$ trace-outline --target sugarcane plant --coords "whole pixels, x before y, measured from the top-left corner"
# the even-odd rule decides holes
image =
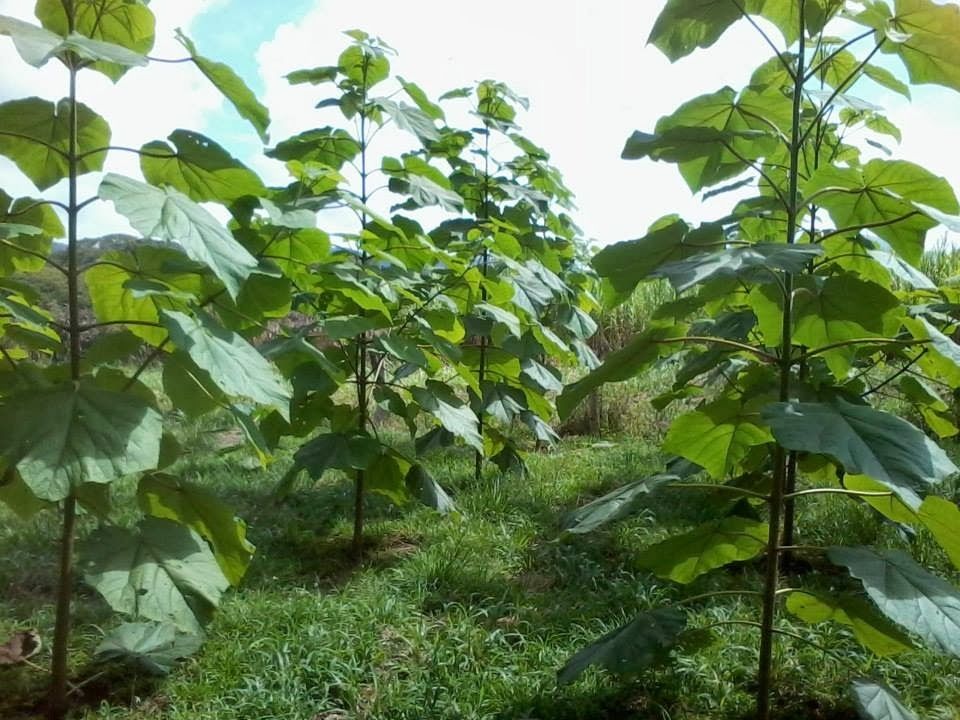
[[[364,494],[374,491],[401,505],[417,498],[446,513],[452,503],[419,460],[433,448],[462,441],[479,457],[492,456],[499,464],[517,456],[513,441],[483,425],[484,408],[495,404],[507,424],[516,416],[543,435],[553,408],[543,397],[544,389],[561,389],[558,377],[531,358],[544,350],[530,329],[573,358],[563,341],[540,321],[540,312],[561,296],[584,316],[579,327],[593,331],[580,306],[590,306],[555,273],[579,280],[573,269],[577,239],[567,218],[550,214],[551,223],[529,252],[522,246],[538,228],[530,211],[517,209],[519,226],[483,209],[492,203],[487,186],[507,186],[537,197],[545,217],[554,196],[569,197],[552,168],[550,197],[513,177],[491,181],[489,160],[485,176],[460,156],[470,151],[473,133],[449,126],[445,110],[416,84],[390,74],[391,48],[382,40],[355,29],[346,33],[352,41],[334,65],[296,70],[287,76],[291,83],[336,88],[316,105],[323,112],[338,112],[346,127],[332,124],[301,132],[266,151],[269,157],[285,162],[293,182],[273,195],[278,215],[317,217],[330,228],[352,213],[352,229],[334,234],[327,255],[299,258],[295,308],[301,319],[296,330],[277,340],[266,349],[293,381],[295,400],[289,423],[275,417],[265,424],[272,442],[284,435],[307,437],[278,490],[288,492],[305,472],[315,480],[333,468],[354,476],[353,551],[363,552]],[[413,453],[403,449],[390,432],[381,432],[374,415],[397,418],[409,432]],[[540,297],[530,310],[535,322],[522,321],[514,307],[523,292]],[[534,251],[550,259],[556,270],[521,265]],[[545,160],[514,169],[545,185],[535,174],[548,171]],[[545,374],[547,385],[520,381],[527,366]],[[503,338],[517,346],[511,353],[490,346],[489,337]],[[455,216],[428,231],[422,224],[438,214]],[[456,98],[470,91],[455,91],[444,98]],[[492,372],[507,379],[489,382]]]
[[[175,410],[191,414],[221,409],[253,433],[258,408],[271,408],[286,416],[290,393],[281,375],[248,341],[268,315],[288,312],[290,291],[278,267],[258,248],[249,249],[198,203],[231,204],[267,192],[259,178],[208,137],[184,129],[137,149],[112,146],[109,123],[80,100],[84,78],[100,72],[115,82],[152,61],[155,19],[146,3],[93,0],[37,0],[35,13],[40,25],[0,15],[0,34],[9,36],[22,59],[36,69],[52,62],[63,66],[66,96],[55,103],[34,96],[0,103],[0,151],[45,195],[39,198],[0,196],[0,499],[20,516],[59,512],[61,526],[48,717],[63,718],[76,687],[70,681],[71,604],[77,568],[108,605],[129,621],[110,631],[94,654],[95,661],[122,660],[148,672],[166,672],[174,661],[193,652],[225,590],[241,581],[254,552],[243,522],[214,496],[176,476],[178,444],[164,428],[164,404],[141,379],[149,364],[162,361],[164,394]],[[111,203],[144,238],[86,264],[79,262],[83,210],[99,200]],[[179,37],[189,55],[174,60],[191,63],[212,82],[265,139],[269,114],[232,70],[199,54],[188,37]],[[30,274],[47,267],[64,276],[68,290],[66,318],[54,317],[30,284]],[[139,155],[143,179],[106,173],[95,196],[80,197],[79,178],[102,170],[109,154],[127,152]],[[142,520],[131,529],[118,521],[110,488],[133,477]],[[92,322],[80,318],[80,283],[86,283],[96,316]],[[65,238],[65,261],[51,251],[57,238]]]
[[[640,282],[666,277],[678,295],[655,310],[653,323],[591,373],[566,388],[557,405],[563,417],[600,384],[626,380],[658,363],[674,367],[676,382],[655,404],[678,404],[686,410],[669,427],[662,449],[678,457],[660,475],[637,480],[571,513],[565,525],[573,533],[589,532],[640,507],[649,493],[702,493],[716,499],[717,518],[643,550],[636,561],[658,576],[685,585],[720,566],[763,558],[760,586],[721,592],[756,598],[759,619],[730,620],[760,633],[755,708],[760,719],[769,719],[778,694],[774,650],[779,638],[806,639],[778,625],[781,604],[801,622],[839,622],[878,657],[908,651],[917,640],[960,656],[960,592],[912,558],[908,539],[896,547],[842,547],[802,524],[802,504],[814,500],[867,505],[909,536],[930,535],[960,568],[960,508],[935,490],[958,469],[933,437],[957,434],[943,397],[960,383],[960,348],[951,337],[960,316],[956,287],[938,287],[919,270],[927,233],[939,224],[960,229],[957,198],[947,182],[916,163],[892,157],[901,133],[877,105],[853,94],[893,92],[909,97],[911,84],[929,83],[960,91],[960,8],[924,0],[845,2],[841,0],[668,0],[649,38],[672,62],[714,43],[740,19],[752,25],[773,51],[742,89],[727,87],[689,100],[647,132],[636,131],[626,142],[622,157],[675,163],[691,190],[706,197],[736,191],[740,198],[723,218],[693,226],[674,214],[656,221],[643,237],[605,247],[592,262],[614,298],[627,298]],[[560,682],[572,682],[591,664],[617,673],[635,672],[667,659],[686,637],[690,606],[715,601],[709,593],[651,609],[577,653],[559,673]],[[915,718],[892,688],[873,679],[855,678],[851,698],[863,718]],[[798,572],[826,565],[843,573],[827,593],[813,588],[817,575]],[[892,411],[919,409],[923,430]],[[792,572],[789,588],[780,583],[783,572]]]

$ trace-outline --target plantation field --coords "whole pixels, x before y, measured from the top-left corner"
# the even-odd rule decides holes
[[[703,577],[684,589],[639,568],[634,558],[648,544],[725,512],[729,498],[676,491],[655,497],[634,518],[579,537],[559,531],[559,517],[595,496],[662,468],[663,458],[656,448],[661,425],[655,416],[640,414],[634,440],[567,437],[553,452],[531,455],[529,478],[491,474],[475,485],[472,454],[454,450],[432,456],[430,467],[453,496],[460,515],[443,519],[427,509],[401,509],[371,496],[367,553],[360,565],[353,562],[349,545],[352,484],[334,475],[276,502],[271,493],[290,460],[282,457],[267,471],[252,467],[243,453],[219,454],[216,418],[201,426],[179,427],[179,436],[192,451],[181,463],[182,474],[226,498],[249,523],[249,536],[259,549],[242,586],[226,598],[201,652],[159,682],[118,670],[96,677],[101,668],[85,665],[100,637],[97,624],[112,625],[110,609],[90,590],[78,587],[75,683],[94,677],[82,690],[81,718],[316,720],[446,718],[529,718],[552,719],[637,718],[710,719],[750,717],[755,687],[756,629],[748,626],[723,626],[705,632],[670,665],[622,681],[592,669],[577,683],[558,689],[555,673],[576,650],[651,606],[709,591],[759,586],[762,563],[758,560]],[[778,648],[778,718],[855,718],[846,694],[849,681],[865,669],[898,688],[907,702],[928,720],[951,720],[960,706],[960,662],[921,648],[885,661],[870,657],[840,624],[806,625],[783,613],[783,628],[796,634]],[[49,548],[56,518],[45,513],[29,523],[14,522],[4,509],[0,522],[0,633],[34,627],[49,638],[53,616],[47,598],[56,579]],[[801,506],[800,542],[814,544],[904,544],[878,514],[849,499],[826,496]],[[41,697],[46,681],[44,673],[24,667],[0,673],[0,718],[30,717],[24,708]],[[753,598],[718,598],[694,604],[691,627],[756,617]],[[935,545],[921,535],[914,550],[923,563],[957,580]],[[808,575],[791,569],[782,584],[827,589],[836,570]],[[34,661],[46,664],[46,649]]]

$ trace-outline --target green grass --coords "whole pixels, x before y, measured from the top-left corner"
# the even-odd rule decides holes
[[[561,535],[557,520],[566,511],[615,486],[658,469],[663,460],[648,441],[622,441],[596,448],[589,440],[568,439],[553,453],[532,456],[529,478],[491,476],[473,487],[471,454],[449,450],[430,459],[433,472],[455,497],[461,517],[444,519],[422,509],[398,509],[372,499],[366,558],[358,567],[349,558],[350,483],[335,475],[278,503],[269,494],[286,465],[281,461],[266,471],[250,468],[240,455],[196,451],[180,468],[185,475],[227,497],[247,520],[258,552],[243,587],[226,598],[200,654],[159,682],[114,671],[87,684],[77,718],[182,720],[513,719],[553,720],[635,718],[698,720],[750,717],[757,650],[754,630],[731,626],[716,629],[671,666],[622,681],[593,670],[572,686],[557,689],[554,673],[574,651],[642,610],[686,595],[757,584],[759,563],[730,567],[681,588],[652,577],[635,564],[636,551],[674,530],[722,512],[720,501],[687,491],[652,498],[649,507],[628,521],[586,537]],[[921,649],[890,661],[873,660],[861,652],[844,629],[834,625],[804,626],[784,616],[783,626],[834,652],[830,658],[808,644],[785,638],[778,646],[778,707],[781,718],[853,718],[846,696],[846,683],[861,671],[887,678],[927,720],[948,720],[960,706],[960,663]],[[55,528],[51,516],[23,523],[2,514],[0,521],[0,633],[37,626],[49,645]],[[847,500],[830,498],[809,502],[801,518],[802,543],[901,541],[879,520]],[[118,621],[91,592],[77,588],[75,682],[99,670],[85,665],[101,631]],[[0,672],[0,718],[16,718],[46,682],[41,673],[21,667]],[[737,618],[757,619],[751,600],[723,600],[698,604],[690,622],[698,627]],[[919,555],[947,575],[944,557],[921,538]],[[213,425],[189,429],[189,441],[201,444]],[[811,576],[788,578],[786,584],[817,587]],[[842,578],[835,572],[816,582],[829,586]],[[50,659],[45,650],[36,660],[43,665]]]

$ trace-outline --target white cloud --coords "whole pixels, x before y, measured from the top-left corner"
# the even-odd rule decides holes
[[[308,86],[290,87],[281,76],[298,67],[332,64],[347,41],[340,31],[356,27],[383,38],[400,52],[392,65],[399,74],[422,85],[431,95],[490,76],[503,81],[532,100],[531,110],[522,117],[525,133],[548,150],[577,196],[579,220],[586,233],[606,243],[638,235],[657,217],[673,211],[693,220],[716,217],[729,207],[729,196],[703,202],[692,196],[672,165],[620,160],[623,142],[634,129],[651,130],[658,117],[673,111],[685,99],[726,86],[741,87],[755,67],[772,53],[759,35],[744,22],[734,27],[715,46],[671,65],[658,50],[644,43],[662,4],[629,0],[586,2],[535,0],[491,0],[478,4],[447,0],[367,0],[363,3],[318,0],[313,10],[295,23],[283,25],[257,53],[274,122],[270,135],[277,140],[301,130],[336,120],[312,110],[318,91]],[[947,153],[960,122],[960,96],[942,91],[920,92],[913,107],[894,106],[891,115],[905,133],[902,156],[928,165],[960,187],[960,173],[956,153]],[[257,166],[278,180],[276,165],[258,161]]]
[[[192,63],[176,64],[155,63],[145,68],[133,68],[116,85],[101,74],[88,71],[80,74],[78,82],[78,99],[107,120],[112,130],[111,144],[136,148],[149,141],[164,138],[173,130],[180,127],[191,129],[201,128],[207,115],[221,105],[222,100],[218,92],[197,70]],[[0,101],[27,96],[37,96],[56,101],[67,92],[67,73],[55,60],[37,71],[29,67],[20,59],[8,38],[0,38],[0,65],[4,70],[0,83]],[[168,0],[151,5],[157,15],[156,44],[150,55],[161,58],[183,58],[187,53],[175,39],[175,29],[181,27],[186,33],[196,17],[227,0]],[[113,232],[133,232],[125,220],[114,213],[111,206],[97,202],[80,214],[80,237],[94,237]],[[0,186],[13,196],[29,195],[37,197],[37,190],[6,158],[0,158]],[[112,152],[107,160],[105,170],[138,176],[138,158],[132,153]],[[0,0],[0,13],[37,23],[31,12],[33,4],[18,0]],[[80,178],[81,197],[94,196],[100,178],[92,173]],[[65,182],[45,193],[49,198],[62,198],[66,195]]]

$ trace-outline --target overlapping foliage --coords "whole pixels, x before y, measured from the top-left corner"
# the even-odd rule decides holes
[[[839,0],[768,0],[761,2],[668,0],[649,37],[673,62],[714,43],[735,21],[750,21],[777,53],[759,65],[744,89],[725,88],[689,100],[647,132],[636,131],[626,142],[622,157],[675,163],[691,191],[708,196],[737,191],[739,198],[727,216],[695,226],[672,214],[656,222],[643,237],[605,247],[592,262],[615,296],[626,297],[640,282],[666,277],[678,295],[656,311],[652,325],[586,377],[566,388],[558,404],[562,416],[600,384],[625,380],[660,362],[675,367],[676,385],[656,403],[694,403],[670,427],[663,448],[685,460],[669,474],[635,482],[570,515],[569,530],[583,533],[630,513],[649,492],[710,492],[743,502],[719,504],[717,518],[649,548],[637,560],[657,575],[685,585],[718,566],[765,556],[765,583],[741,592],[759,598],[759,621],[760,639],[758,713],[768,719],[775,686],[772,662],[780,600],[802,622],[840,622],[867,648],[881,657],[907,651],[916,640],[958,654],[960,593],[900,549],[811,547],[794,523],[794,506],[824,493],[841,502],[867,504],[910,533],[929,532],[956,564],[957,536],[949,529],[960,512],[954,503],[934,493],[958,469],[934,439],[958,434],[943,398],[960,385],[960,348],[951,337],[959,318],[957,288],[937,286],[918,269],[927,233],[939,223],[957,224],[958,200],[947,182],[919,165],[892,157],[900,132],[878,106],[853,94],[890,91],[910,97],[910,84],[929,83],[960,91],[960,10],[926,0],[843,2]],[[654,608],[575,655],[559,676],[570,682],[592,663],[616,672],[633,672],[666,659],[687,630],[685,607]],[[849,575],[829,597],[805,590],[801,578],[780,589],[781,556],[820,555]],[[852,685],[854,703],[864,718],[913,718],[887,685],[859,678]],[[890,412],[890,394],[899,404],[917,407],[924,429]]]
[[[268,463],[284,437],[306,438],[284,483],[289,486],[304,469],[315,478],[333,467],[357,477],[355,547],[361,550],[364,492],[380,492],[400,504],[419,499],[446,513],[453,505],[420,460],[429,449],[460,440],[505,470],[523,463],[511,429],[523,422],[540,441],[553,441],[547,392],[561,387],[556,362],[593,361],[583,341],[593,332],[591,282],[575,227],[564,213],[571,198],[545,152],[520,135],[513,120],[522,100],[495,81],[449,95],[473,98],[481,127],[467,132],[447,126],[445,111],[412,82],[390,76],[389,46],[357,30],[336,65],[293,72],[289,81],[337,87],[317,108],[337,108],[352,128],[320,127],[279,142],[266,155],[286,164],[292,182],[273,188],[214,140],[184,128],[136,148],[112,147],[109,123],[77,96],[77,76],[98,71],[114,81],[153,61],[154,17],[146,2],[37,0],[38,25],[0,16],[0,34],[9,36],[25,62],[37,68],[55,60],[65,68],[66,97],[56,103],[33,97],[0,103],[0,149],[46,197],[16,199],[0,193],[0,499],[25,518],[47,510],[61,513],[62,528],[50,716],[61,717],[67,708],[69,639],[75,564],[110,606],[130,620],[108,635],[98,651],[98,660],[124,660],[150,672],[164,672],[195,648],[223,593],[242,579],[253,554],[244,523],[212,495],[177,476],[177,441],[162,429],[168,408],[191,419],[215,412],[233,419],[262,463]],[[78,249],[83,208],[98,200],[112,205],[145,239],[81,264]],[[266,142],[270,114],[230,67],[201,55],[191,39],[179,34],[190,61]],[[48,266],[65,276],[69,315],[64,323],[45,312],[28,276]],[[96,197],[79,198],[77,177],[102,172],[109,153],[136,153],[142,178],[104,173]],[[134,475],[142,520],[133,528],[113,524],[111,485]],[[372,140],[389,125],[413,138],[414,148],[395,157],[379,152]],[[388,443],[377,426],[384,411],[406,423],[416,452]],[[351,231],[328,235],[317,220],[338,209],[356,216]],[[400,204],[381,213],[368,183],[376,175]],[[416,217],[426,207],[457,216],[426,232]],[[514,151],[497,161],[488,148],[491,131],[508,138]],[[141,382],[144,370],[162,362],[162,396]],[[96,320],[80,320],[80,285],[86,285]],[[88,517],[99,526],[82,541],[75,561],[75,541]],[[67,242],[67,262],[57,262],[50,251],[60,238]],[[205,206],[218,203],[231,219],[224,225]],[[397,83],[397,92],[380,94],[387,81]]]
[[[279,143],[266,154],[287,164],[293,182],[273,195],[267,221],[247,223],[243,229],[263,235],[278,218],[312,218],[314,213],[353,212],[355,229],[337,235],[324,258],[285,257],[296,291],[294,308],[302,319],[296,340],[280,339],[267,350],[293,381],[295,396],[290,422],[271,423],[272,432],[310,438],[301,448],[283,486],[288,487],[302,470],[317,478],[329,469],[344,470],[356,477],[355,550],[361,550],[364,492],[370,490],[404,503],[412,494],[445,511],[452,506],[444,491],[435,484],[420,459],[432,449],[458,440],[475,449],[478,475],[483,457],[491,457],[503,471],[523,463],[510,426],[523,422],[540,441],[553,442],[552,409],[544,394],[562,387],[555,363],[593,360],[584,340],[596,330],[589,313],[594,303],[586,289],[593,277],[582,261],[575,227],[562,211],[571,198],[545,152],[518,133],[515,108],[527,104],[499,82],[487,81],[445,94],[441,100],[473,99],[473,113],[482,125],[469,131],[449,126],[446,111],[412,82],[390,76],[390,47],[376,38],[351,30],[352,44],[340,54],[337,64],[295,71],[288,76],[290,83],[336,88],[316,105],[322,112],[338,111],[347,127],[331,125],[306,130]],[[411,456],[386,440],[376,427],[389,414],[407,427],[417,455]],[[513,151],[502,161],[491,152],[491,133],[503,136]],[[423,224],[440,211],[455,216],[426,231]]]

